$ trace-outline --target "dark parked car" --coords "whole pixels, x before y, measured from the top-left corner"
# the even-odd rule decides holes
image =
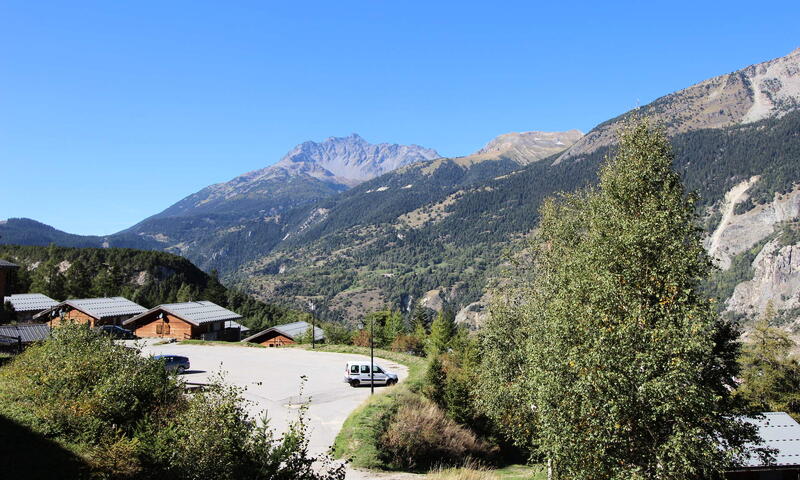
[[[188,358],[186,357],[174,355],[159,355],[152,357],[164,361],[167,371],[176,371],[179,375],[190,369],[190,363]]]
[[[136,337],[132,331],[121,327],[116,325],[105,325],[98,327],[98,330],[111,336],[116,339],[135,339]]]

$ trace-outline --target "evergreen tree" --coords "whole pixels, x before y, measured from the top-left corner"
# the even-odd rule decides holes
[[[66,273],[66,283],[65,287],[68,298],[86,298],[90,295],[92,284],[92,277],[87,265],[79,259],[72,262]]]
[[[715,478],[739,459],[747,442],[756,442],[755,429],[736,418],[737,402],[731,394],[737,374],[735,332],[717,318],[713,305],[698,294],[700,282],[708,276],[711,265],[702,246],[695,211],[695,198],[686,195],[677,172],[672,171],[672,157],[666,137],[642,121],[623,128],[615,156],[601,168],[600,187],[545,202],[541,209],[539,231],[528,255],[521,256],[518,284],[500,294],[484,337],[484,371],[498,374],[481,376],[484,410],[523,446],[536,445],[538,452],[551,461],[557,478],[593,480]]]
[[[454,316],[451,312],[446,312],[442,311],[437,315],[431,326],[431,331],[427,341],[427,352],[429,356],[434,356],[447,351],[451,340],[456,332]]]
[[[405,327],[404,320],[400,312],[394,311],[388,311],[384,321],[384,327],[382,333],[382,345],[386,347],[390,346],[398,336],[405,333]]]
[[[192,285],[186,283],[182,283],[176,294],[176,302],[186,302],[193,301],[198,299],[198,292],[197,288]]]
[[[800,419],[800,363],[791,352],[798,346],[785,331],[770,326],[770,322],[776,314],[770,302],[764,314],[756,324],[745,343],[740,361],[742,367],[741,384],[735,393],[742,398],[754,409],[760,411],[785,411],[796,419]]]

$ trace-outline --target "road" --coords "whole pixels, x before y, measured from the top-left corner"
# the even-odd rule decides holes
[[[189,382],[207,382],[215,373],[223,372],[226,382],[245,388],[244,397],[252,403],[250,413],[254,415],[267,411],[271,426],[279,432],[285,432],[291,421],[297,417],[299,405],[311,398],[307,415],[310,431],[309,450],[315,454],[325,453],[329,450],[344,421],[354,409],[366,400],[370,393],[369,387],[353,388],[343,382],[346,361],[369,359],[361,355],[317,352],[296,348],[250,348],[238,346],[213,346],[180,344],[175,343],[162,345],[146,345],[141,348],[145,355],[170,354],[185,356],[190,359],[191,369],[182,377]],[[402,382],[407,376],[406,367],[387,360],[376,359],[376,363],[397,374]],[[304,399],[298,397],[301,385],[301,376],[305,376]],[[393,387],[376,387],[377,395]]]

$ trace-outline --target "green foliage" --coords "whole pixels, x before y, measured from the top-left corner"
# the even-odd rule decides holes
[[[787,333],[769,325],[776,315],[770,303],[764,315],[757,323],[749,334],[740,358],[741,368],[741,385],[736,389],[736,394],[747,402],[754,411],[785,411],[796,419],[800,419],[800,363],[791,352],[798,346]]]
[[[324,331],[326,343],[333,344],[348,345],[352,343],[353,341],[354,332],[345,325],[335,322],[325,322],[320,326]]]
[[[67,325],[53,331],[49,341],[29,347],[20,357],[0,371],[0,382],[4,385],[3,394],[9,405],[25,405],[24,416],[35,419],[37,430],[49,436],[66,436],[74,438],[97,438],[107,431],[132,432],[140,418],[164,401],[176,401],[175,381],[167,376],[161,363],[143,358],[134,350],[114,345],[111,338],[79,325]]]
[[[526,438],[533,438],[537,451],[553,462],[558,478],[607,479],[713,478],[734,463],[747,441],[755,441],[755,430],[732,415],[739,407],[730,393],[737,373],[735,335],[730,326],[717,321],[714,307],[699,295],[699,284],[709,273],[710,263],[702,247],[693,197],[685,195],[679,176],[673,171],[670,147],[663,135],[643,122],[625,127],[615,157],[602,166],[600,187],[544,202],[539,229],[529,256],[522,260],[517,286],[503,292],[485,334],[482,371],[498,374],[483,376],[482,395],[486,412],[523,446],[532,446]]]

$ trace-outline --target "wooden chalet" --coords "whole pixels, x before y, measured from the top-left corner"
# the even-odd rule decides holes
[[[14,275],[19,268],[19,266],[10,262],[0,259],[0,298],[11,294],[12,275]]]
[[[146,311],[145,308],[123,297],[73,299],[62,302],[33,316],[33,320],[47,322],[50,326],[55,327],[65,322],[73,322],[81,324],[87,324],[92,328],[104,325],[120,325],[127,319]]]
[[[18,322],[28,322],[32,320],[34,316],[43,311],[57,306],[59,302],[39,293],[28,293],[26,294],[16,294],[4,297],[4,302],[10,306],[14,313],[14,319]]]
[[[256,343],[270,347],[277,347],[297,343],[305,338],[311,326],[308,322],[302,321],[271,327],[246,338],[240,341]],[[322,329],[314,326],[314,339],[317,343],[324,341],[324,333]]]
[[[195,301],[160,305],[133,317],[122,323],[124,327],[133,330],[138,337],[147,338],[172,338],[180,340],[187,339],[218,340],[238,340],[240,333],[239,324],[234,321],[243,318],[236,313],[219,306],[209,301]]]
[[[0,351],[6,351],[18,353],[30,344],[48,339],[51,328],[45,324],[38,324],[34,323],[31,324],[0,325]]]
[[[761,414],[761,418],[745,418],[744,420],[755,425],[763,442],[759,447],[769,449],[774,452],[773,462],[766,462],[756,454],[751,453],[742,466],[726,473],[726,479],[731,480],[795,480],[800,479],[800,425],[791,416],[783,412],[769,412]]]

